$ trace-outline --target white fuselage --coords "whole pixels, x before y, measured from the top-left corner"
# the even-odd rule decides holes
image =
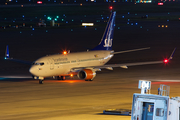
[[[71,53],[64,55],[65,54],[60,54],[45,56],[40,58],[34,62],[29,71],[32,74],[35,76],[42,77],[46,77],[59,76],[68,75],[71,71],[71,69],[76,68],[91,68],[91,66],[101,66],[108,62],[113,56],[111,53],[113,51],[102,50],[99,50],[95,51],[91,51],[83,52]]]

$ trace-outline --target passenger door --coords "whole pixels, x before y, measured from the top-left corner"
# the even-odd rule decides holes
[[[54,60],[50,58],[49,60],[48,58],[50,65],[50,70],[53,70],[54,68]]]

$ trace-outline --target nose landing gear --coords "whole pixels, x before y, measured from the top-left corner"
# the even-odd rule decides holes
[[[39,80],[39,84],[43,84],[44,80]]]
[[[45,77],[41,77],[33,76],[32,75],[33,79],[39,79],[39,84],[43,84],[44,78]]]

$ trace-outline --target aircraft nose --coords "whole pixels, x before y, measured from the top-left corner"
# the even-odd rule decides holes
[[[29,72],[34,75],[35,75],[36,71],[37,71],[36,67],[32,66],[31,68],[30,66]]]

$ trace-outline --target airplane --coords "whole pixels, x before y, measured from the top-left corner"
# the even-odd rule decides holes
[[[169,58],[170,59],[166,59],[163,61],[157,61],[141,62],[135,63],[115,64],[105,64],[116,54],[142,50],[149,49],[149,47],[145,48],[136,49],[117,52],[112,51],[113,35],[115,25],[115,21],[116,11],[112,12],[111,12],[111,14],[105,30],[101,40],[99,44],[94,48],[88,51],[83,52],[67,53],[66,51],[62,54],[57,54],[45,56],[38,59],[32,63],[30,68],[29,71],[32,75],[34,79],[39,79],[39,84],[43,84],[44,78],[51,77],[63,80],[65,79],[65,76],[72,76],[77,75],[79,79],[82,79],[88,81],[92,81],[96,75],[96,71],[101,71],[101,69],[107,69],[111,70],[115,67],[128,68],[126,67],[131,66],[153,64],[165,63],[172,59],[172,57],[175,51],[175,48],[173,51]],[[17,62],[23,62],[9,57],[9,50],[8,45],[6,48],[5,59],[13,60]],[[28,64],[30,63],[26,62],[24,62]]]

